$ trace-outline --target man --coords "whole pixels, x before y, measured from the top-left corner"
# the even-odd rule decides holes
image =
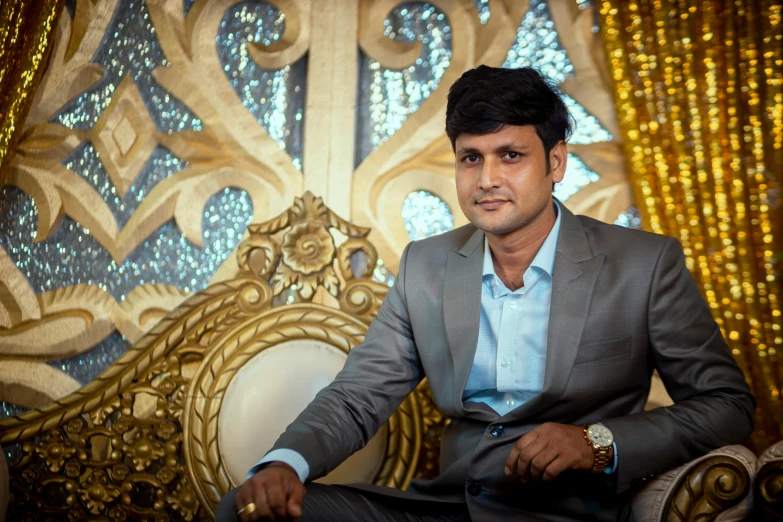
[[[355,347],[335,381],[320,392],[249,475],[248,482],[222,499],[217,520],[252,520],[363,521],[540,520],[545,521],[632,520],[628,502],[635,482],[677,466],[718,447],[740,441],[752,431],[754,400],[685,264],[680,244],[673,238],[625,229],[573,214],[551,197],[553,184],[564,179],[570,116],[554,88],[535,70],[480,67],[465,73],[450,89],[445,126],[456,155],[456,184],[460,206],[472,225],[408,245],[402,255],[398,277],[361,346]],[[415,483],[408,492],[370,486],[326,486],[303,482],[321,477],[363,446],[425,375],[441,412],[452,419],[441,440],[440,475],[435,480]],[[651,375],[656,367],[676,404],[645,413]]]

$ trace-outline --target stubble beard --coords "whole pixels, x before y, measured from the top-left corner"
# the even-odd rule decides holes
[[[531,213],[523,213],[515,208],[513,213],[506,216],[498,222],[490,223],[486,219],[482,219],[478,214],[485,211],[479,210],[474,213],[474,219],[470,219],[471,223],[486,234],[490,234],[500,238],[504,237],[527,228],[539,218],[546,209],[548,205],[552,204],[551,199],[535,210]]]

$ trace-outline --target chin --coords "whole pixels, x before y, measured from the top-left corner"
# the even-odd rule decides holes
[[[516,224],[496,220],[477,219],[470,222],[479,229],[488,234],[497,235],[503,235],[515,230],[520,227]]]

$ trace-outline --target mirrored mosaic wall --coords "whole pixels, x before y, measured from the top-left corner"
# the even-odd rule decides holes
[[[205,288],[220,266],[234,250],[254,214],[253,202],[246,191],[229,186],[210,197],[204,206],[201,221],[202,240],[200,245],[188,239],[173,219],[155,230],[121,262],[117,262],[84,225],[66,214],[53,232],[43,241],[37,240],[38,209],[32,197],[15,186],[0,187],[0,245],[38,295],[84,283],[99,287],[121,304],[132,290],[147,284],[166,284],[188,294]],[[147,110],[142,118],[149,118],[160,133],[202,132],[202,122],[183,102],[156,81],[153,71],[170,66],[159,42],[146,1],[124,0],[118,2],[101,42],[90,62],[100,66],[104,74],[97,84],[65,104],[52,118],[50,122],[73,130],[90,131],[105,114],[122,80],[131,79]],[[294,166],[301,170],[302,136],[306,58],[279,70],[263,70],[249,58],[247,48],[250,41],[268,45],[280,38],[285,29],[285,17],[273,6],[263,2],[242,2],[225,11],[215,44],[226,77],[242,103],[264,129],[290,155]],[[146,197],[159,185],[190,164],[162,145],[156,146],[129,180],[129,186],[122,191],[108,173],[97,149],[87,139],[62,161],[62,165],[85,180],[107,205],[119,230],[127,226]],[[85,385],[124,353],[131,344],[116,330],[83,354],[45,361]],[[138,133],[138,125],[128,118],[119,124],[110,138],[122,139],[121,133]],[[18,406],[0,401],[0,416],[21,411]],[[66,7],[71,18],[77,14],[73,0]],[[185,0],[183,8],[188,12],[194,2]],[[132,135],[135,144],[141,137]]]
[[[106,217],[119,232],[136,227],[150,197],[175,180],[202,174],[205,145],[232,134],[230,122],[216,130],[209,128],[216,116],[233,120],[240,109],[284,152],[283,167],[279,156],[268,160],[291,176],[308,176],[302,170],[307,94],[307,53],[280,69],[262,68],[253,57],[253,49],[278,44],[286,31],[287,14],[271,4],[259,1],[238,2],[219,14],[210,45],[235,101],[225,99],[226,113],[205,118],[194,106],[187,91],[173,92],[160,75],[177,64],[167,55],[151,12],[157,7],[142,0],[120,0],[88,61],[101,69],[100,79],[54,110],[47,123],[81,136],[77,145],[57,163],[109,208]],[[10,184],[0,188],[0,246],[27,281],[37,298],[80,284],[95,286],[120,305],[141,288],[166,288],[175,301],[207,287],[236,248],[248,224],[267,210],[238,176],[207,197],[198,213],[200,239],[176,216],[146,232],[139,244],[122,256],[110,250],[98,234],[68,212],[56,221],[54,230],[42,236],[39,220],[47,217],[29,191]],[[384,23],[384,36],[400,43],[421,42],[421,53],[412,65],[402,70],[389,69],[359,49],[356,95],[355,163],[357,167],[384,146],[441,86],[441,80],[454,62],[452,25],[444,12],[425,2],[408,2],[395,6]],[[559,84],[579,76],[559,36],[546,0],[531,0],[502,63],[504,67],[535,66]],[[557,186],[555,195],[565,202],[602,177],[579,155],[591,146],[614,141],[612,133],[575,98],[563,95],[576,126],[570,143],[582,147],[570,154],[565,181]],[[460,218],[444,193],[421,186],[410,192],[396,212],[410,239],[420,239],[453,229]],[[45,363],[71,377],[78,386],[90,381],[125,352],[132,342],[116,329],[76,355],[46,356]],[[493,0],[473,0],[478,27],[488,26],[493,19]],[[639,212],[631,207],[616,217],[618,225],[640,227]],[[377,281],[393,284],[393,270],[380,259],[374,275]],[[89,138],[107,119],[112,119],[103,149]],[[0,401],[1,417],[24,411],[19,405]],[[193,0],[182,0],[182,17],[193,15]],[[138,99],[137,113],[118,103],[119,96],[129,104]],[[66,7],[70,18],[77,15],[76,2],[68,1]],[[589,6],[588,0],[574,0],[581,10]],[[136,143],[147,147],[140,157]],[[267,186],[293,182],[276,180]]]

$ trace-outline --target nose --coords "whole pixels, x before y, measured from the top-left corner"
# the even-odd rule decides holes
[[[481,172],[478,181],[478,188],[483,191],[494,189],[500,187],[502,184],[501,167],[493,159],[487,158],[483,163]]]

